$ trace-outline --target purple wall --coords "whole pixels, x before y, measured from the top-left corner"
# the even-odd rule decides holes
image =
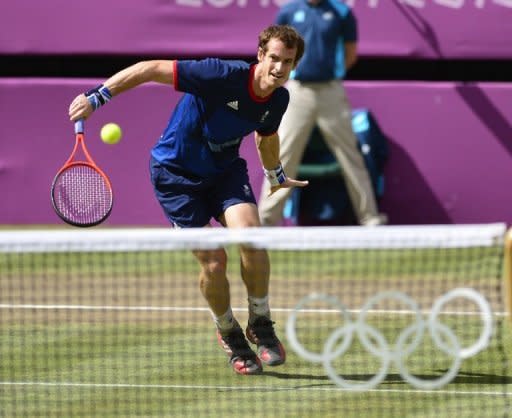
[[[83,1],[55,0],[3,0],[0,16],[0,54],[113,54],[178,56],[231,55],[252,55],[256,52],[257,35],[261,29],[273,21],[279,6],[288,0],[93,0]],[[347,4],[352,5],[359,21],[360,35],[359,53],[364,56],[388,56],[461,58],[512,57],[512,0],[346,0]]]
[[[390,214],[392,223],[468,223],[501,221],[512,223],[512,195],[509,188],[509,180],[512,170],[512,84],[471,83],[405,83],[373,82],[373,83],[350,83],[349,92],[354,106],[368,106],[373,111],[385,133],[391,137],[391,157],[386,171],[387,188],[381,207]]]
[[[381,208],[388,213],[393,224],[505,222],[512,224],[512,194],[508,188],[512,173],[512,84],[477,84],[390,82],[353,82],[346,85],[354,107],[369,107],[391,141],[391,156],[386,172],[387,189]],[[0,205],[0,224],[43,224],[60,223],[50,204],[49,191],[52,178],[68,156],[74,143],[73,127],[67,118],[67,107],[75,95],[100,81],[98,80],[38,79],[0,79],[0,187],[2,198]],[[94,159],[110,175],[115,191],[115,206],[108,223],[112,225],[167,225],[166,221],[153,195],[148,173],[149,150],[158,137],[179,95],[172,88],[154,84],[140,87],[117,98],[92,116],[86,125],[87,145]],[[255,192],[259,193],[262,176],[251,136],[244,141],[242,149],[249,162],[250,172]],[[120,144],[113,146],[105,145],[99,139],[99,130],[103,124],[112,121],[119,123],[125,132]]]

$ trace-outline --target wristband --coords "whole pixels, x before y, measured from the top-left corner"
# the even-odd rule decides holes
[[[284,183],[287,179],[282,166],[280,162],[279,164],[275,169],[269,170],[268,170],[264,168],[264,173],[265,177],[269,180],[271,187],[279,186],[280,185]]]
[[[112,99],[112,95],[108,88],[101,84],[95,88],[88,91],[84,93],[87,99],[91,105],[94,111],[95,110],[102,106]]]

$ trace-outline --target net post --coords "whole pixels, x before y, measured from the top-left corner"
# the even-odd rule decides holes
[[[504,277],[505,297],[505,301],[507,312],[507,316],[510,321],[512,321],[512,228],[509,228],[506,233],[505,238],[504,261]]]

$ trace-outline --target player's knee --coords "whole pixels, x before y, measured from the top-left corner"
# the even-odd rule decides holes
[[[213,251],[206,257],[201,260],[202,269],[206,276],[211,278],[220,277],[225,277],[227,269],[227,256],[225,250],[219,250],[217,251]]]

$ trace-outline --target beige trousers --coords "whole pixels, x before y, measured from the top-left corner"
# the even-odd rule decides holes
[[[291,79],[287,84],[290,95],[290,102],[279,127],[280,145],[280,159],[287,177],[295,178],[313,128],[317,125],[327,145],[342,167],[342,172],[355,213],[360,223],[364,224],[366,220],[377,215],[377,207],[373,192],[370,178],[351,126],[351,107],[349,103],[342,83],[337,80],[318,83],[302,83]],[[269,197],[269,182],[264,179],[259,204],[259,212],[262,224],[266,226],[274,226],[280,224],[285,203],[292,189],[281,189]]]

